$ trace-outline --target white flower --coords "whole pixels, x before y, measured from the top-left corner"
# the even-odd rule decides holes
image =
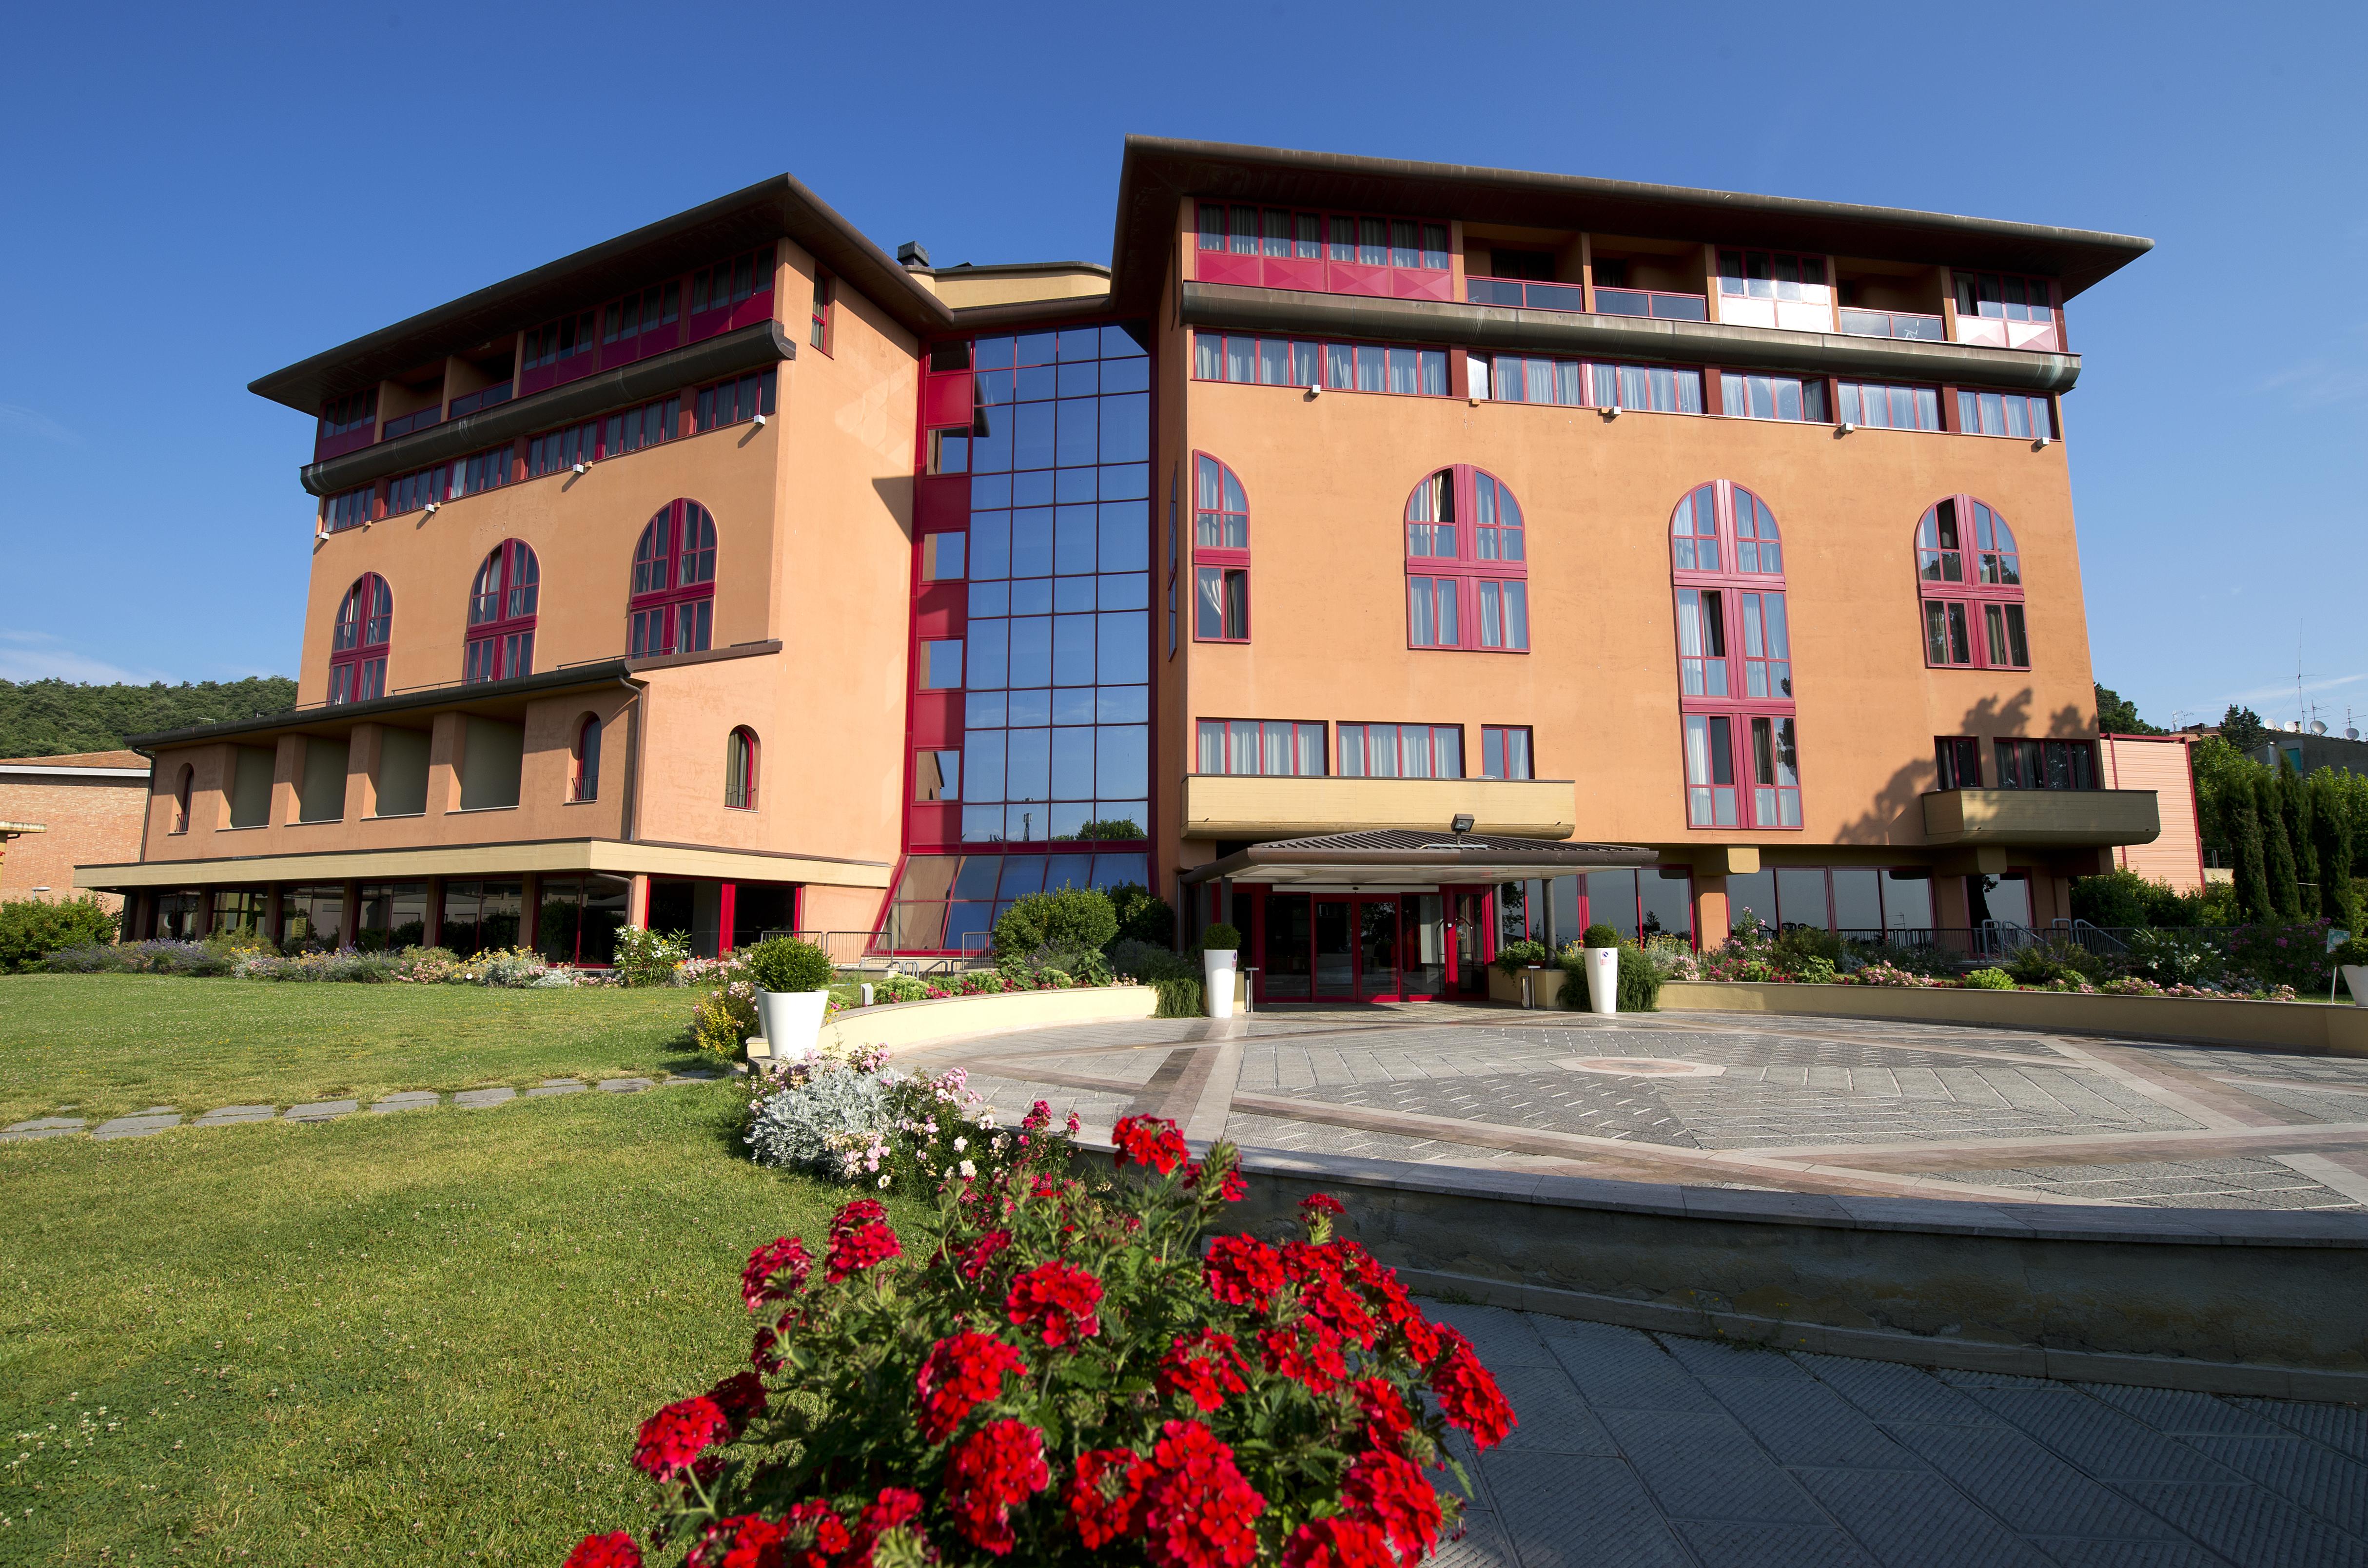
[[[973,1178],[976,1173],[973,1162],[967,1160],[961,1162],[959,1167],[960,1174],[964,1179]]]
[[[962,1153],[967,1150],[967,1138],[958,1137],[953,1140],[952,1146],[953,1152]]]
[[[877,1184],[880,1188],[884,1189],[891,1186],[892,1178],[888,1174],[882,1174]]]

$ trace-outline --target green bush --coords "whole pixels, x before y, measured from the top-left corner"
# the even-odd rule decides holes
[[[1229,923],[1219,921],[1210,925],[1203,932],[1201,945],[1203,951],[1238,950],[1242,943],[1241,932]]]
[[[1617,1007],[1621,1013],[1656,1011],[1663,976],[1660,966],[1634,943],[1618,945]],[[1557,1000],[1565,1010],[1588,1010],[1592,1003],[1583,951],[1565,951],[1558,961],[1566,975]],[[1589,937],[1596,930],[1609,927],[1589,927]]]
[[[628,926],[616,933],[613,962],[620,983],[628,987],[674,986],[683,983],[679,967],[689,958],[689,936],[685,933],[666,933]]]
[[[2134,870],[2121,869],[2074,881],[2071,902],[2073,917],[2110,928],[2180,928],[2213,923],[2203,916],[2211,893],[2180,894],[2163,882],[2150,881]]]
[[[2015,988],[2015,981],[2006,971],[1993,967],[1971,971],[1963,978],[1965,987],[1992,990],[2010,990]]]
[[[1784,927],[1772,946],[1780,960],[1790,960],[1782,967],[1795,970],[1810,960],[1822,960],[1830,971],[1845,955],[1845,943],[1838,935],[1823,928],[1797,925]]]
[[[2331,957],[2336,966],[2368,967],[2368,936],[2355,936],[2336,949]]]
[[[1578,941],[1583,948],[1593,949],[1616,947],[1621,945],[1621,938],[1617,931],[1608,924],[1598,923],[1588,925]]]
[[[1118,922],[1117,939],[1168,949],[1174,941],[1174,910],[1165,902],[1141,884],[1126,883],[1111,887],[1106,892]]]
[[[2215,983],[2222,979],[2226,971],[2226,956],[2215,939],[2192,931],[2155,929],[2134,931],[2127,940],[2128,951],[2121,964],[2129,974],[2164,985]]]
[[[810,992],[826,989],[834,977],[834,967],[825,950],[816,945],[785,936],[760,942],[746,950],[741,965],[759,990],[777,993]]]
[[[1064,955],[1099,950],[1118,935],[1118,920],[1110,897],[1098,890],[1072,888],[1019,898],[995,925],[992,935],[992,952],[998,960],[1014,960],[1042,951]]]
[[[118,916],[102,906],[94,895],[64,900],[28,899],[0,903],[0,972],[24,972],[60,949],[115,942],[118,933]]]
[[[1553,951],[1543,943],[1530,940],[1517,940],[1501,945],[1492,961],[1493,965],[1508,975],[1525,967],[1549,965],[1554,961]]]
[[[1205,1016],[1206,1011],[1203,982],[1201,978],[1187,976],[1156,980],[1152,983],[1157,1000],[1155,1016],[1160,1017],[1197,1017]]]
[[[2060,938],[2027,944],[2014,954],[2007,968],[2017,984],[2034,986],[2093,983],[2106,977],[2107,964],[2077,943]]]
[[[1122,936],[1108,949],[1108,960],[1114,972],[1149,983],[1170,979],[1197,979],[1201,971],[1163,945],[1156,945]]]

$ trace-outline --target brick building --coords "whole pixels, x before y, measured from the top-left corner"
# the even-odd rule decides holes
[[[139,857],[150,775],[149,758],[130,750],[0,760],[0,821],[38,825],[42,832],[17,839],[0,853],[0,900],[75,897],[75,867],[94,861],[118,861]],[[111,909],[122,906],[120,894],[104,891],[97,896]]]

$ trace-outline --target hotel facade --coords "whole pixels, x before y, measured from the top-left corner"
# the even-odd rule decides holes
[[[825,935],[840,955],[974,953],[1009,900],[1049,886],[1144,883],[1179,906],[1184,938],[1213,917],[1239,926],[1264,999],[1468,992],[1500,941],[1568,938],[1591,921],[1715,944],[1738,917],[1907,935],[2067,916],[2069,883],[2160,835],[2156,790],[2124,788],[2097,727],[2069,483],[2070,301],[2149,248],[2125,236],[1886,209],[1256,148],[1131,139],[1121,176],[1110,262],[933,267],[917,244],[888,256],[785,176],[495,285],[258,380],[253,390],[316,419],[299,708],[271,719],[136,738],[155,765],[139,860],[80,868],[79,885],[124,893],[134,936],[253,927],[283,941],[512,945],[597,964],[626,924],[689,931],[702,952],[785,928]]]

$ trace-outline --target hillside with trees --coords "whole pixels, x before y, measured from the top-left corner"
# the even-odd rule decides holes
[[[120,749],[130,735],[172,730],[205,723],[267,716],[294,708],[297,683],[285,677],[251,677],[237,681],[147,685],[72,683],[52,678],[22,683],[0,681],[0,757],[40,756]]]

